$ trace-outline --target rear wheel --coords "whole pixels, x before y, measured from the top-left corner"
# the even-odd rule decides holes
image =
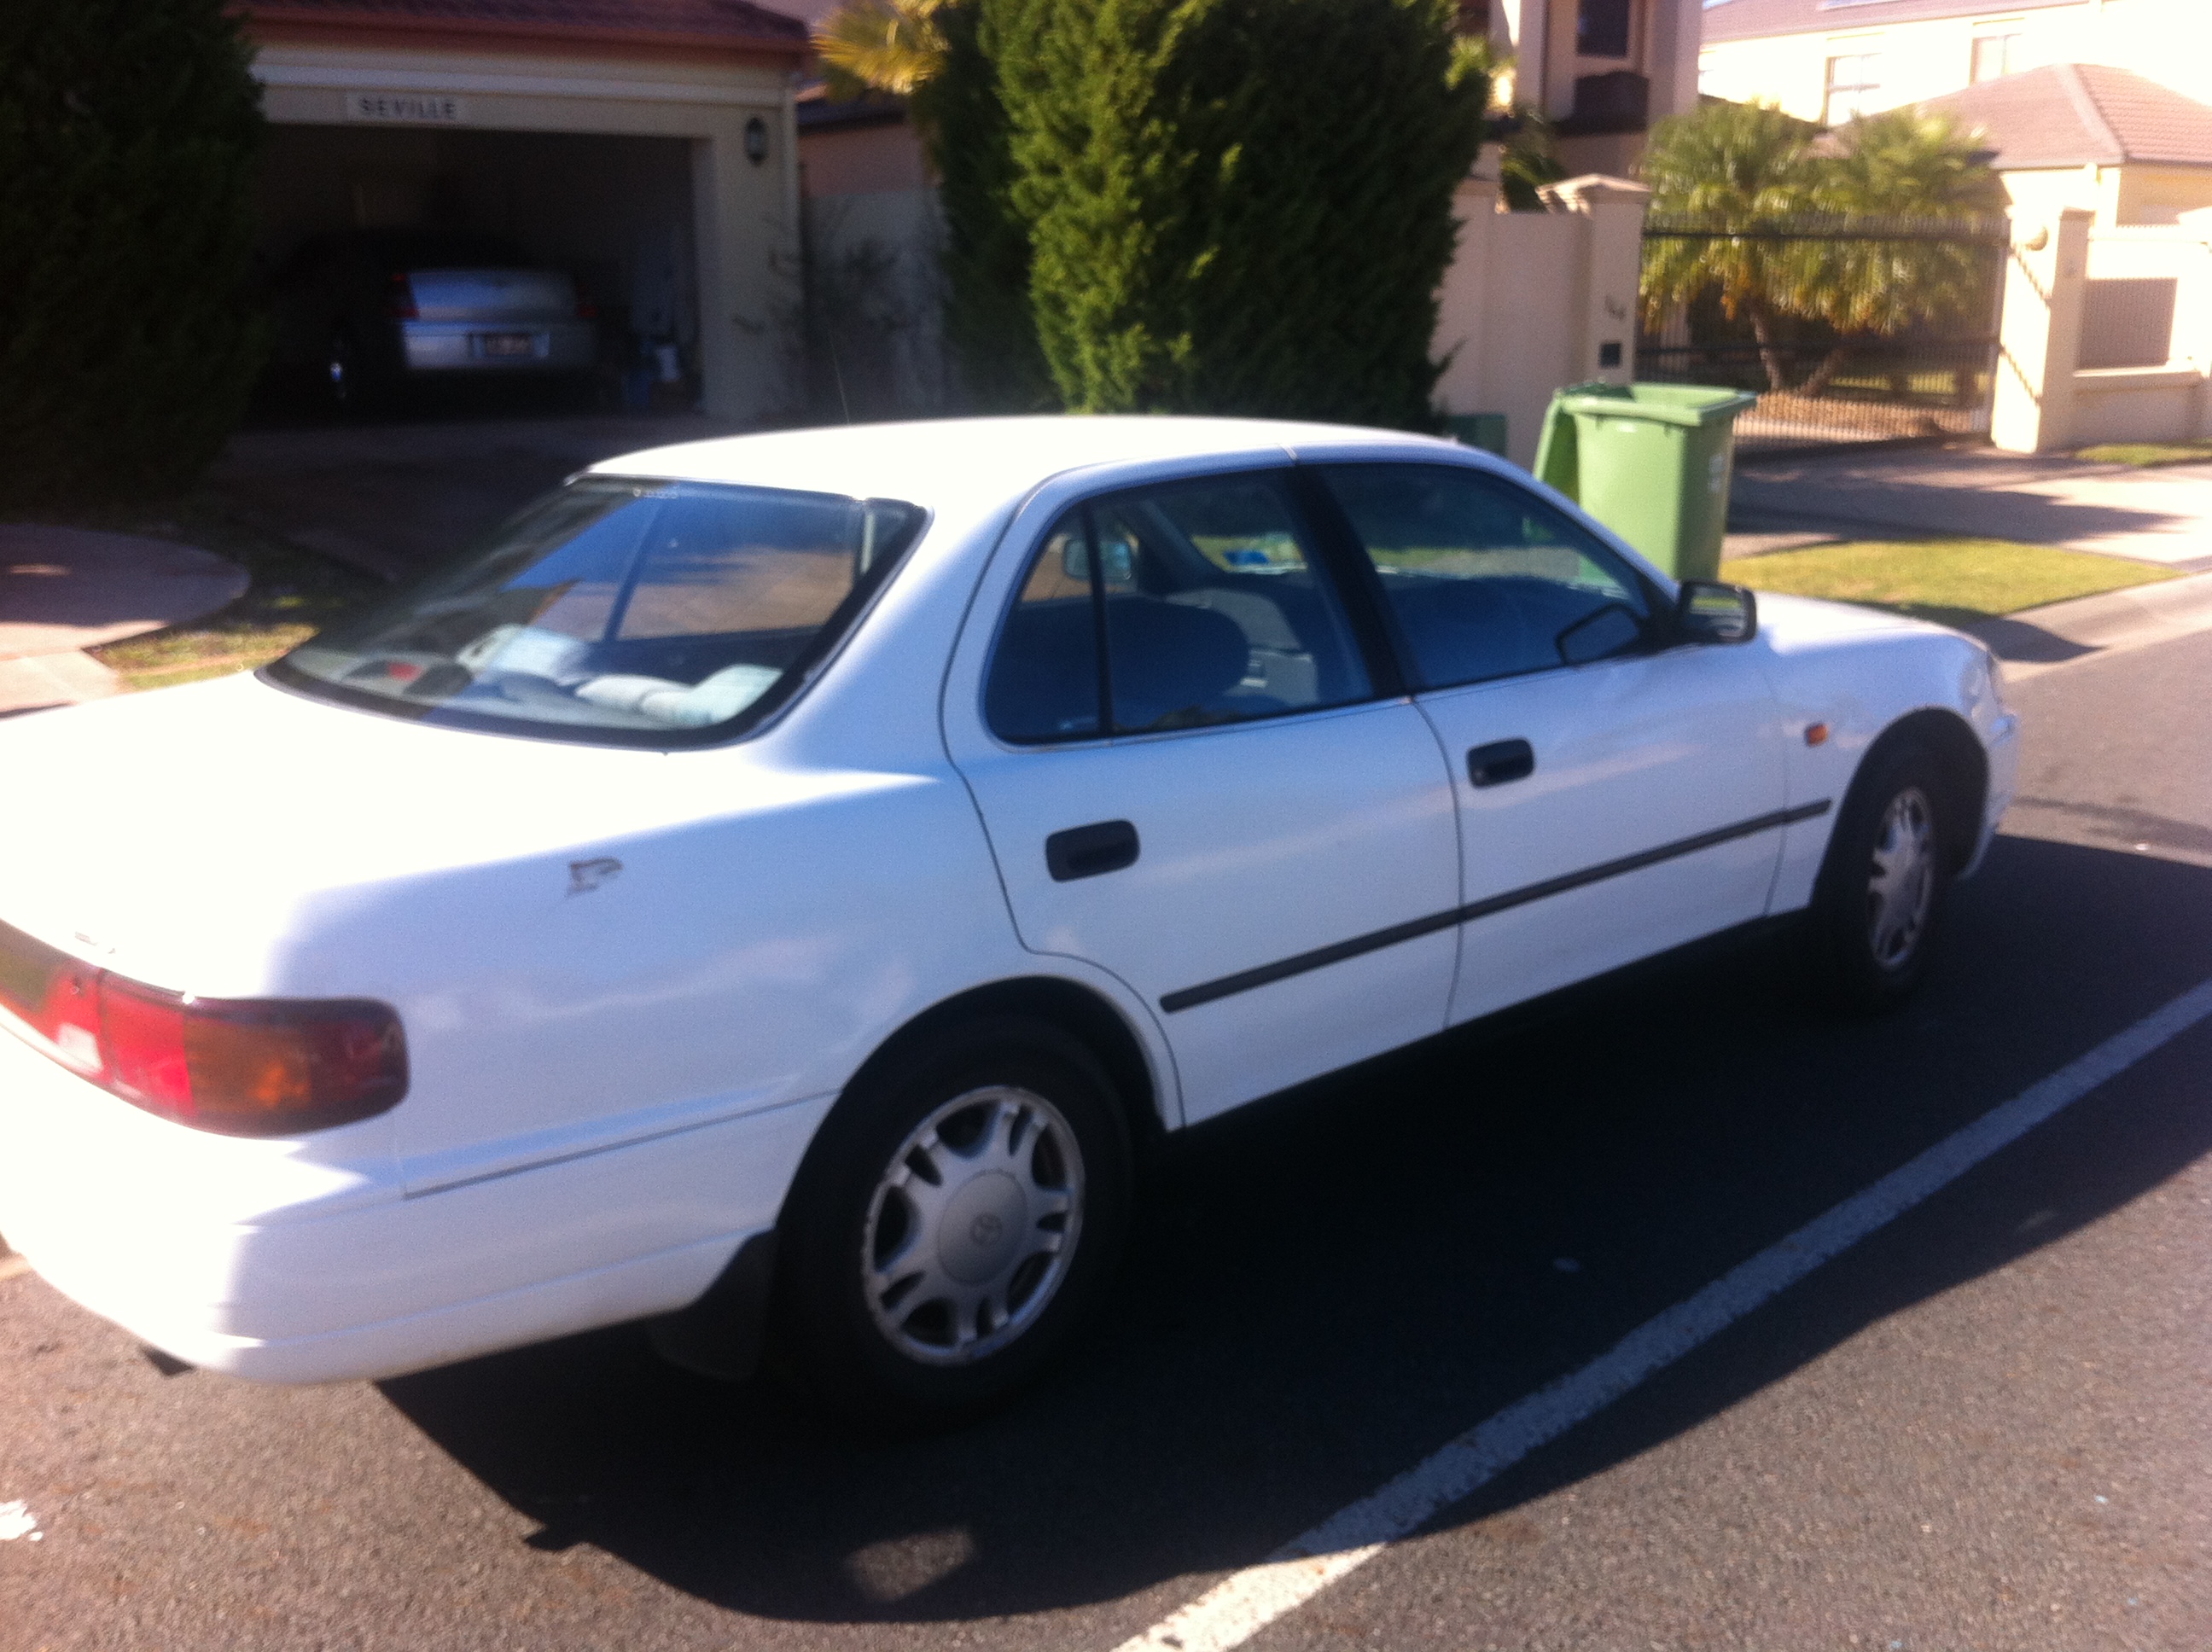
[[[804,1389],[865,1425],[891,1430],[959,1420],[1008,1397],[1067,1347],[1111,1273],[1127,1225],[1131,1181],[1127,1131],[1109,1079],[1085,1047],[1051,1025],[1008,1018],[977,1023],[927,1042],[848,1093],[825,1126],[787,1206],[779,1282],[779,1341],[786,1367]]]
[[[1816,891],[1809,935],[1814,962],[1832,995],[1849,1008],[1874,1011],[1900,1002],[1917,989],[1926,970],[1949,880],[1948,837],[1942,810],[1948,793],[1937,762],[1926,749],[1914,744],[1877,755],[1875,765],[1854,785],[1838,823]]]

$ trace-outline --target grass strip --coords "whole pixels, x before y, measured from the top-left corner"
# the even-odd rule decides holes
[[[1846,541],[1730,560],[1723,567],[1723,577],[1758,590],[1812,596],[1877,607],[1949,625],[1961,625],[2062,600],[2171,579],[2174,570],[2124,559],[1999,539],[1941,536],[1916,541]]]
[[[2086,461],[2118,464],[2140,468],[2212,461],[2212,440],[2197,440],[2176,442],[2130,442],[2103,444],[2078,450],[2075,457]]]
[[[204,489],[185,497],[148,505],[87,510],[55,519],[62,525],[177,540],[210,551],[245,568],[250,578],[247,590],[223,609],[182,624],[117,641],[87,651],[118,674],[126,690],[153,689],[252,669],[284,653],[343,615],[389,588],[378,577],[306,550],[242,519]]]

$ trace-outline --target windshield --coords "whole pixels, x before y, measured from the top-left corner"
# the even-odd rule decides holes
[[[277,683],[370,708],[452,725],[612,744],[666,747],[730,738],[788,700],[848,630],[916,534],[924,513],[911,504],[763,489],[592,477],[570,483],[517,517],[472,552],[365,613],[326,630],[266,669]]]

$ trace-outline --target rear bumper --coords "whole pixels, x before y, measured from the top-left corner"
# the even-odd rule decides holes
[[[509,323],[480,321],[404,321],[399,324],[402,362],[409,373],[582,372],[594,367],[598,358],[598,332],[593,323],[579,321],[516,321]],[[526,352],[515,342],[527,340]]]
[[[138,1112],[0,1031],[0,1233],[56,1288],[149,1344],[189,1364],[254,1380],[286,1383],[381,1378],[600,1326],[679,1310],[705,1294],[749,1236],[769,1230],[828,1099],[787,1107],[411,1198],[383,1152],[388,1119],[288,1142],[244,1141],[197,1133]]]

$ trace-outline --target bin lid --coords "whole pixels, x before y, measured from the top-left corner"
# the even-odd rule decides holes
[[[1757,395],[1725,387],[1666,383],[1638,383],[1626,386],[1592,382],[1567,386],[1556,393],[1553,405],[1571,413],[1696,427],[1729,421],[1757,404]]]

